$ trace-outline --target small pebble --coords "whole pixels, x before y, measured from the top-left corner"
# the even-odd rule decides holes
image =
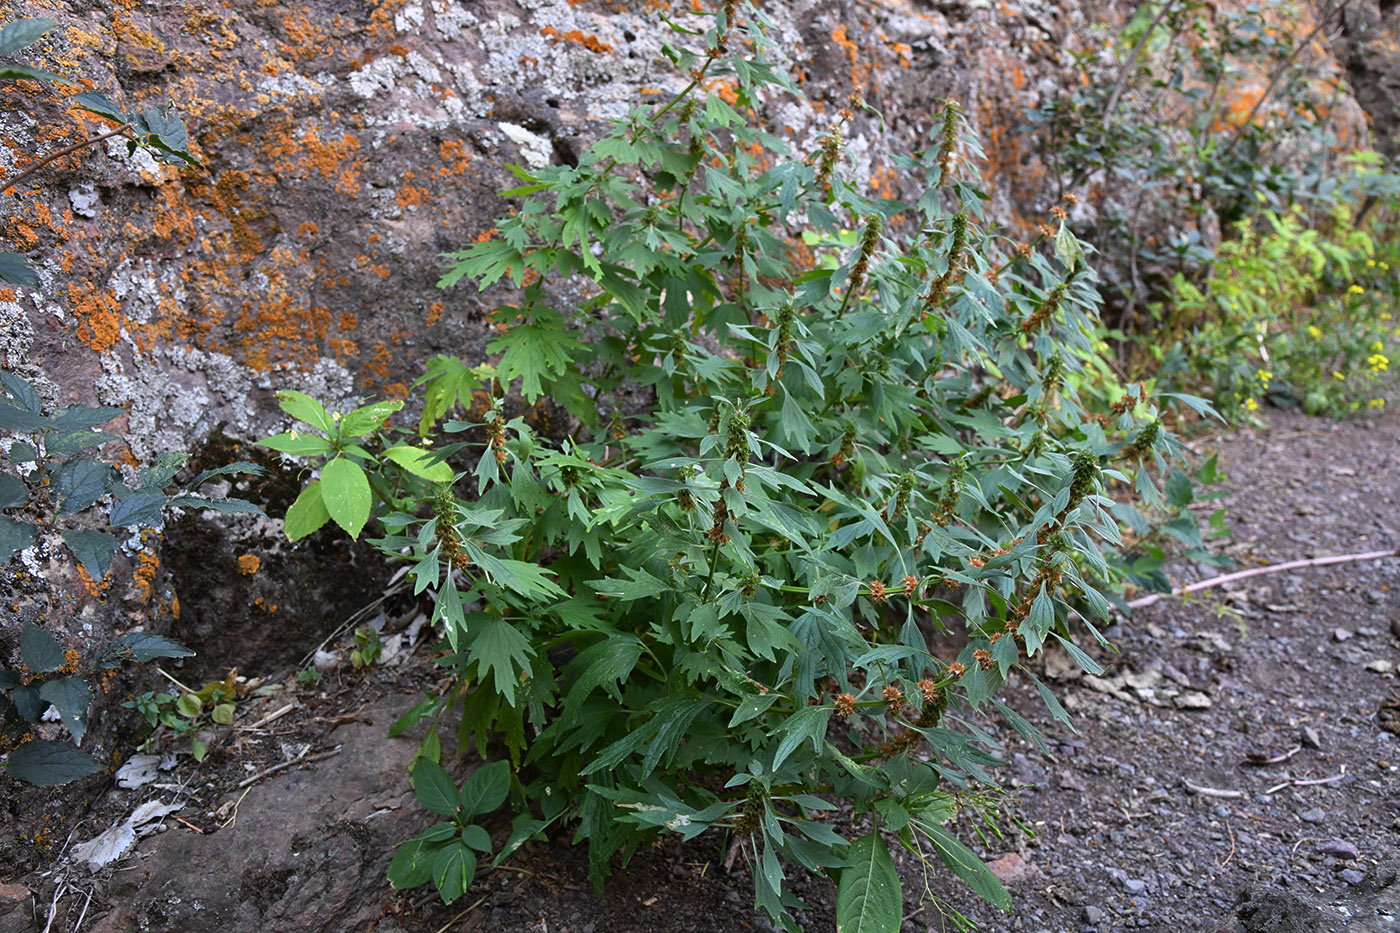
[[[1102,909],[1096,906],[1086,906],[1083,911],[1084,920],[1090,924],[1098,924],[1103,920],[1105,913]]]
[[[1300,819],[1305,822],[1314,824],[1322,822],[1325,818],[1325,811],[1320,808],[1312,808],[1300,814]]]
[[[1134,879],[1125,879],[1122,883],[1124,888],[1128,893],[1136,895],[1144,893],[1147,888],[1146,883],[1140,880]]]
[[[1353,637],[1353,633],[1346,629],[1338,627],[1333,631],[1333,637],[1336,642],[1343,642],[1348,640]]]
[[[1355,886],[1359,885],[1365,880],[1365,873],[1355,869],[1348,869],[1339,873],[1341,878],[1350,885]]]
[[[1300,736],[1301,744],[1309,748],[1321,750],[1322,746],[1321,739],[1317,730],[1309,726],[1304,726],[1301,731]]]
[[[1344,859],[1356,859],[1360,857],[1359,849],[1353,844],[1345,840],[1329,840],[1319,844],[1316,849],[1320,854],[1329,855]]]

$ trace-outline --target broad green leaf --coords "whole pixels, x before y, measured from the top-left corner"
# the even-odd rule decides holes
[[[118,123],[124,123],[129,122],[124,112],[105,96],[100,93],[91,91],[87,91],[74,95],[71,99],[71,104],[79,109],[98,115]]]
[[[247,461],[236,461],[226,465],[202,471],[187,487],[188,493],[196,490],[211,478],[222,475],[239,474],[261,475],[267,472],[265,468],[255,463]],[[144,485],[153,485],[151,482]]]
[[[420,758],[415,764],[410,782],[422,806],[433,812],[445,816],[452,816],[456,814],[459,801],[458,790],[451,777],[441,765],[428,759]]]
[[[9,474],[0,474],[0,509],[6,509],[25,505],[29,498],[29,488],[21,479]]]
[[[21,631],[20,644],[20,656],[25,666],[32,672],[45,673],[54,671],[63,666],[65,662],[65,652],[62,646],[54,636],[45,630],[31,623],[27,623]]]
[[[364,470],[355,462],[344,456],[339,456],[326,464],[322,472],[320,483],[321,498],[330,517],[353,538],[357,538],[369,517],[372,504],[371,488]]]
[[[949,831],[937,823],[919,821],[919,827],[944,863],[982,899],[1004,911],[1009,911],[1011,907],[1010,895],[996,876],[975,854]]]
[[[402,844],[389,865],[387,876],[391,884],[399,890],[407,890],[426,884],[432,880],[432,864],[433,860],[443,843],[430,843],[419,837],[415,837]]]
[[[472,824],[464,828],[461,834],[462,843],[479,852],[490,854],[492,847],[491,839],[485,829],[478,825]]]
[[[836,933],[899,933],[903,914],[903,900],[899,877],[887,847],[877,830],[860,837],[852,842],[846,854],[845,867],[841,870],[836,901]]]
[[[166,504],[173,507],[194,508],[224,514],[264,514],[260,506],[242,499],[232,498],[210,498],[199,495],[184,494],[173,497]]]
[[[476,768],[463,787],[460,795],[461,813],[463,820],[469,820],[496,810],[506,801],[510,786],[510,767],[507,761],[499,760]]]
[[[0,401],[0,431],[28,433],[33,433],[52,427],[52,421],[36,412],[7,401]]]
[[[40,284],[38,274],[21,255],[11,252],[0,252],[0,280],[10,284],[30,288],[37,288]]]
[[[45,447],[48,453],[60,456],[71,456],[80,452],[98,447],[110,441],[117,439],[115,435],[87,430],[78,430],[74,431],[52,431],[45,439]]]
[[[1070,655],[1083,670],[1091,675],[1096,676],[1104,674],[1104,668],[1095,661],[1081,649],[1071,641],[1061,636],[1057,633],[1053,633]]]
[[[391,415],[401,409],[405,403],[401,400],[378,402],[363,406],[343,415],[340,421],[341,436],[346,438],[365,436],[379,429]]]
[[[333,434],[336,429],[336,424],[324,407],[317,401],[304,393],[294,390],[285,390],[278,393],[279,406],[291,416],[327,435]]]
[[[312,457],[330,452],[333,448],[327,439],[319,435],[303,431],[295,430],[274,435],[256,442],[257,446],[263,446],[279,452],[302,457]]]
[[[117,550],[118,542],[114,536],[106,532],[73,530],[62,532],[63,540],[92,579],[99,580],[105,577]]]
[[[70,514],[88,508],[107,492],[109,483],[113,475],[112,467],[90,457],[79,457],[63,463],[55,472],[53,481],[61,502],[59,510],[61,514]]]
[[[145,632],[134,632],[119,637],[108,643],[99,653],[94,665],[101,669],[114,668],[126,660],[144,663],[157,658],[179,658],[195,656],[195,652],[184,645],[167,637]]]
[[[72,86],[76,86],[75,82],[59,74],[42,69],[20,65],[0,65],[0,79],[17,80],[30,80],[60,83]]]
[[[453,469],[445,462],[440,461],[434,462],[432,452],[422,448],[406,446],[396,446],[385,451],[383,456],[413,474],[437,483],[450,483],[454,477]]]
[[[461,897],[474,879],[476,866],[476,856],[465,844],[458,843],[448,845],[441,849],[433,859],[432,876],[444,904],[451,904]]]
[[[40,394],[28,380],[8,371],[0,370],[0,383],[14,400],[14,404],[25,410],[36,415],[40,413],[42,400]]]
[[[114,527],[137,527],[154,528],[161,524],[164,510],[167,504],[167,496],[159,489],[141,489],[115,501],[110,511],[109,522]]]
[[[40,692],[41,699],[53,706],[72,736],[75,744],[81,743],[87,729],[89,707],[92,700],[92,693],[84,679],[78,675],[45,681]]]
[[[12,778],[45,787],[62,785],[103,770],[103,765],[94,758],[68,742],[36,739],[23,744],[11,752],[4,767]]]
[[[284,524],[284,529],[289,539],[295,541],[300,539],[319,529],[330,519],[330,515],[323,501],[321,493],[321,480],[316,480],[307,485],[287,511]]]
[[[503,386],[509,386],[517,377],[522,380],[522,394],[526,401],[532,403],[544,393],[544,381],[552,382],[564,373],[572,360],[571,351],[583,349],[583,344],[562,325],[562,318],[558,318],[559,322],[555,327],[541,324],[518,324],[511,327],[505,336],[492,341],[487,348],[489,352],[504,352],[496,366],[496,373]]]
[[[0,567],[8,563],[14,553],[30,546],[35,542],[37,534],[37,527],[31,523],[15,521],[7,517],[0,516]]]
[[[58,25],[55,20],[46,18],[26,18],[16,20],[6,24],[0,31],[0,55],[10,55],[29,46]]]

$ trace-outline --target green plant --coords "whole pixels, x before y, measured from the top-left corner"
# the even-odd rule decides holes
[[[93,695],[87,679],[109,671],[127,660],[146,662],[162,657],[176,658],[194,655],[188,648],[162,636],[139,632],[118,637],[98,651],[87,677],[77,673],[82,655],[74,648],[65,649],[51,634],[32,624],[23,627],[20,642],[20,667],[0,666],[0,748],[9,750],[4,769],[13,778],[42,786],[60,785],[102,770],[104,765],[78,747],[87,731],[89,710]],[[34,738],[33,727],[51,706],[59,715],[73,742]]]
[[[127,137],[129,154],[141,147],[160,162],[200,166],[199,162],[189,151],[188,135],[172,101],[164,107],[146,107],[128,112],[124,111],[99,92],[85,91],[72,96],[72,107],[117,123],[115,128],[61,149],[36,160],[22,172],[5,180],[1,190],[13,187],[17,190],[34,175],[56,161],[116,136]],[[57,25],[52,19],[35,18],[13,21],[0,28],[0,56],[10,55],[29,47]],[[39,285],[38,276],[20,254],[0,251],[0,281],[32,288]],[[70,79],[44,70],[22,65],[0,65],[0,80],[27,80],[74,85]]]
[[[494,366],[439,356],[428,365],[418,431],[383,423],[400,403],[377,403],[336,415],[301,393],[282,393],[282,408],[304,425],[262,443],[323,466],[286,516],[291,538],[334,522],[353,536],[371,527],[387,560],[408,563],[416,593],[430,595],[451,687],[424,699],[390,733],[430,721],[414,780],[438,753],[438,727],[454,712],[459,740],[508,778],[518,811],[501,857],[558,821],[574,826],[596,883],[657,833],[730,833],[754,870],[757,905],[791,930],[788,869],[826,872],[839,880],[838,922],[848,929],[896,929],[903,913],[884,832],[922,858],[942,863],[998,907],[1010,906],[1004,887],[948,826],[960,812],[996,818],[989,793],[997,744],[974,720],[988,710],[1034,738],[1027,722],[994,696],[1008,677],[1025,678],[1062,722],[1069,718],[1025,662],[1052,642],[1090,671],[1102,670],[1079,645],[1133,568],[1116,515],[1149,525],[1149,516],[1105,494],[1112,483],[1152,513],[1186,519],[1157,485],[1177,447],[1141,386],[1118,387],[1095,334],[1099,296],[1085,246],[1062,226],[1042,250],[1009,242],[984,217],[974,164],[981,153],[956,103],[948,102],[927,152],[891,158],[914,191],[909,200],[869,199],[847,180],[840,136],[847,110],[805,159],[758,125],[765,99],[797,90],[773,67],[762,17],[751,5],[727,4],[697,50],[665,49],[692,82],[665,105],[635,108],[573,165],[524,170],[497,235],[456,255],[442,284],[515,285],[491,319],[503,326]],[[398,886],[436,880],[447,901],[463,891],[455,861],[445,886],[421,838],[396,856]],[[850,842],[825,819],[843,801],[870,827]],[[958,648],[944,656],[929,649],[932,632],[957,632]],[[436,827],[434,841],[452,847],[456,825]],[[1200,398],[1171,399],[1207,412]]]
[[[1260,225],[1242,222],[1235,238],[1221,245],[1209,275],[1197,285],[1180,274],[1173,279],[1171,295],[1156,311],[1162,326],[1150,341],[1141,341],[1162,382],[1204,386],[1226,416],[1247,416],[1266,399],[1277,404],[1302,404],[1309,413],[1343,416],[1361,409],[1382,409],[1391,377],[1389,361],[1400,357],[1400,246],[1395,235],[1400,223],[1400,175],[1382,173],[1373,154],[1354,155],[1350,173],[1340,179],[1331,209],[1318,215],[1295,203],[1286,213],[1265,212]]]
[[[388,875],[391,882],[398,888],[414,888],[432,881],[445,903],[451,903],[465,892],[475,878],[478,862],[477,853],[490,855],[494,847],[487,830],[475,821],[496,810],[506,801],[511,785],[510,767],[504,760],[477,767],[460,789],[435,758],[419,756],[413,762],[411,784],[419,801],[427,810],[450,819],[438,823],[404,843],[390,864]],[[507,853],[503,852],[493,865],[501,862]]]
[[[358,628],[354,631],[353,636],[356,648],[352,650],[350,658],[353,669],[358,670],[372,666],[381,655],[383,647],[379,632],[370,626],[366,625]]]
[[[178,688],[178,693],[147,691],[122,704],[125,708],[137,710],[152,730],[162,726],[168,728],[177,738],[190,740],[192,754],[196,761],[202,762],[207,752],[206,743],[198,737],[201,726],[207,722],[229,726],[233,722],[238,696],[236,672],[230,671],[226,678],[209,682],[197,691],[185,686],[164,671],[158,672]],[[158,737],[153,734],[142,747],[148,748]]]
[[[182,452],[165,453],[127,479],[116,466],[88,453],[117,438],[96,429],[124,412],[120,408],[73,405],[43,414],[43,401],[37,390],[26,380],[10,372],[0,371],[0,380],[7,397],[0,397],[0,431],[12,436],[3,446],[4,460],[15,472],[0,472],[0,510],[19,513],[19,517],[0,514],[0,566],[9,562],[16,553],[37,543],[41,532],[55,531],[86,573],[96,582],[105,577],[121,543],[110,530],[73,528],[80,516],[109,498],[104,527],[138,529],[159,527],[168,508],[193,508],[225,513],[262,513],[258,506],[237,498],[210,497],[197,492],[207,481],[227,474],[264,472],[255,463],[239,462],[204,471],[177,492],[166,491],[188,458]]]

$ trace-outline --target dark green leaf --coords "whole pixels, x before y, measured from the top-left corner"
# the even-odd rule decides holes
[[[463,820],[469,820],[496,810],[504,803],[508,795],[510,786],[510,764],[502,759],[477,768],[468,779],[461,791],[460,800]]]
[[[204,470],[187,486],[187,491],[193,492],[210,479],[222,475],[241,474],[262,475],[267,472],[265,468],[255,463],[247,461],[237,461],[223,466]]]
[[[49,419],[34,411],[28,410],[8,401],[0,401],[0,431],[7,431],[27,433],[32,433],[50,428],[52,424]]]
[[[88,713],[92,698],[92,693],[84,679],[78,676],[71,676],[47,681],[43,685],[40,693],[41,699],[52,705],[59,715],[72,736],[74,743],[81,743],[88,724]]]
[[[411,783],[416,795],[423,806],[432,812],[445,816],[452,816],[456,813],[459,801],[458,789],[450,776],[442,766],[428,759],[420,758],[414,766]]]
[[[805,741],[811,741],[814,751],[819,752],[833,708],[829,706],[806,706],[797,710],[775,729],[772,734],[785,733],[785,737],[779,745],[774,757],[773,768],[776,772],[785,759]]]
[[[53,425],[57,430],[70,432],[93,428],[107,424],[116,417],[125,413],[125,409],[108,406],[88,406],[76,405],[63,408],[54,412],[52,416]]]
[[[105,577],[117,550],[118,542],[114,536],[105,532],[97,531],[67,530],[62,532],[63,539],[90,577],[95,580],[100,580]]]
[[[27,623],[21,633],[20,646],[21,658],[28,669],[33,672],[46,673],[62,667],[65,662],[65,652],[61,644],[47,631],[31,623]]]
[[[40,283],[37,273],[23,256],[12,252],[0,252],[0,280],[13,285],[36,289]]]
[[[61,514],[70,514],[88,508],[107,492],[109,483],[114,475],[111,466],[89,457],[77,457],[62,464],[55,472],[53,481],[61,502],[59,510]]]
[[[451,904],[461,897],[474,879],[476,864],[475,854],[465,845],[458,843],[443,847],[433,859],[432,875],[444,904]]]
[[[402,890],[418,887],[431,881],[433,859],[443,846],[441,842],[431,843],[418,836],[402,844],[391,862],[387,872],[388,879],[395,888]]]
[[[118,438],[110,434],[83,429],[75,431],[55,431],[48,434],[45,439],[46,450],[51,454],[67,457],[102,445]]]
[[[25,505],[29,498],[29,490],[27,485],[19,478],[9,474],[0,474],[0,509],[6,509]]]
[[[945,864],[979,896],[989,903],[1005,911],[1009,911],[1011,907],[1010,897],[1002,883],[978,857],[950,832],[937,823],[921,822],[919,827]]]
[[[195,652],[182,644],[166,637],[144,632],[134,632],[119,637],[106,645],[98,655],[95,663],[98,668],[107,669],[116,667],[126,660],[133,660],[141,664],[157,658],[177,658],[194,656]]]
[[[28,47],[59,24],[54,20],[46,18],[26,18],[7,23],[0,31],[0,55],[8,55]]]
[[[125,123],[129,122],[124,112],[100,92],[86,91],[81,93],[74,95],[70,102],[77,108],[103,117],[118,123]]]
[[[30,740],[11,752],[5,767],[12,778],[45,787],[62,785],[103,770],[101,763],[66,741]]]
[[[0,567],[8,563],[14,553],[32,545],[36,539],[37,533],[37,527],[31,523],[15,521],[0,515]]]
[[[139,482],[141,486],[162,489],[169,484],[187,461],[187,455],[181,452],[165,452],[158,455],[154,461],[139,471]]]
[[[877,830],[854,840],[847,851],[845,865],[840,874],[836,906],[836,933],[896,933],[900,930],[903,913],[902,891],[898,874],[886,845]]]
[[[222,514],[263,514],[261,507],[255,504],[242,499],[232,498],[209,498],[199,495],[192,495],[186,494],[173,497],[167,502],[169,506],[207,510]]]
[[[110,510],[109,521],[113,527],[137,527],[154,528],[161,524],[163,511],[167,504],[167,496],[159,489],[140,489],[116,501]]]

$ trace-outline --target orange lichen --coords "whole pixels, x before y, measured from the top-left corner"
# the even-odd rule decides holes
[[[119,301],[109,288],[96,288],[88,279],[68,282],[68,293],[70,309],[78,321],[78,338],[93,350],[104,353],[116,344],[124,321]]]
[[[540,30],[540,34],[555,40],[575,43],[597,54],[611,53],[613,46],[604,42],[594,35],[587,34],[575,29],[561,34],[554,26],[545,26]]]
[[[144,602],[149,599],[154,581],[160,566],[160,559],[154,547],[143,547],[137,556],[137,567],[133,575],[132,588],[140,601]],[[142,537],[143,544],[155,536],[153,532],[143,532]]]
[[[254,554],[244,554],[238,556],[236,560],[237,568],[237,572],[241,575],[249,576],[257,573],[261,565],[260,557]]]
[[[848,37],[848,27],[844,23],[834,28],[831,32],[832,40],[844,50],[851,64],[856,65],[858,56],[858,45]]]
[[[338,323],[338,327],[341,331],[346,332],[356,331],[358,324],[358,318],[353,313],[343,312],[339,316]]]
[[[418,209],[430,195],[429,189],[406,183],[396,193],[396,201],[401,209],[409,210]]]
[[[429,307],[426,319],[426,323],[430,326],[435,325],[441,318],[445,312],[445,305],[440,301],[436,301]]]

